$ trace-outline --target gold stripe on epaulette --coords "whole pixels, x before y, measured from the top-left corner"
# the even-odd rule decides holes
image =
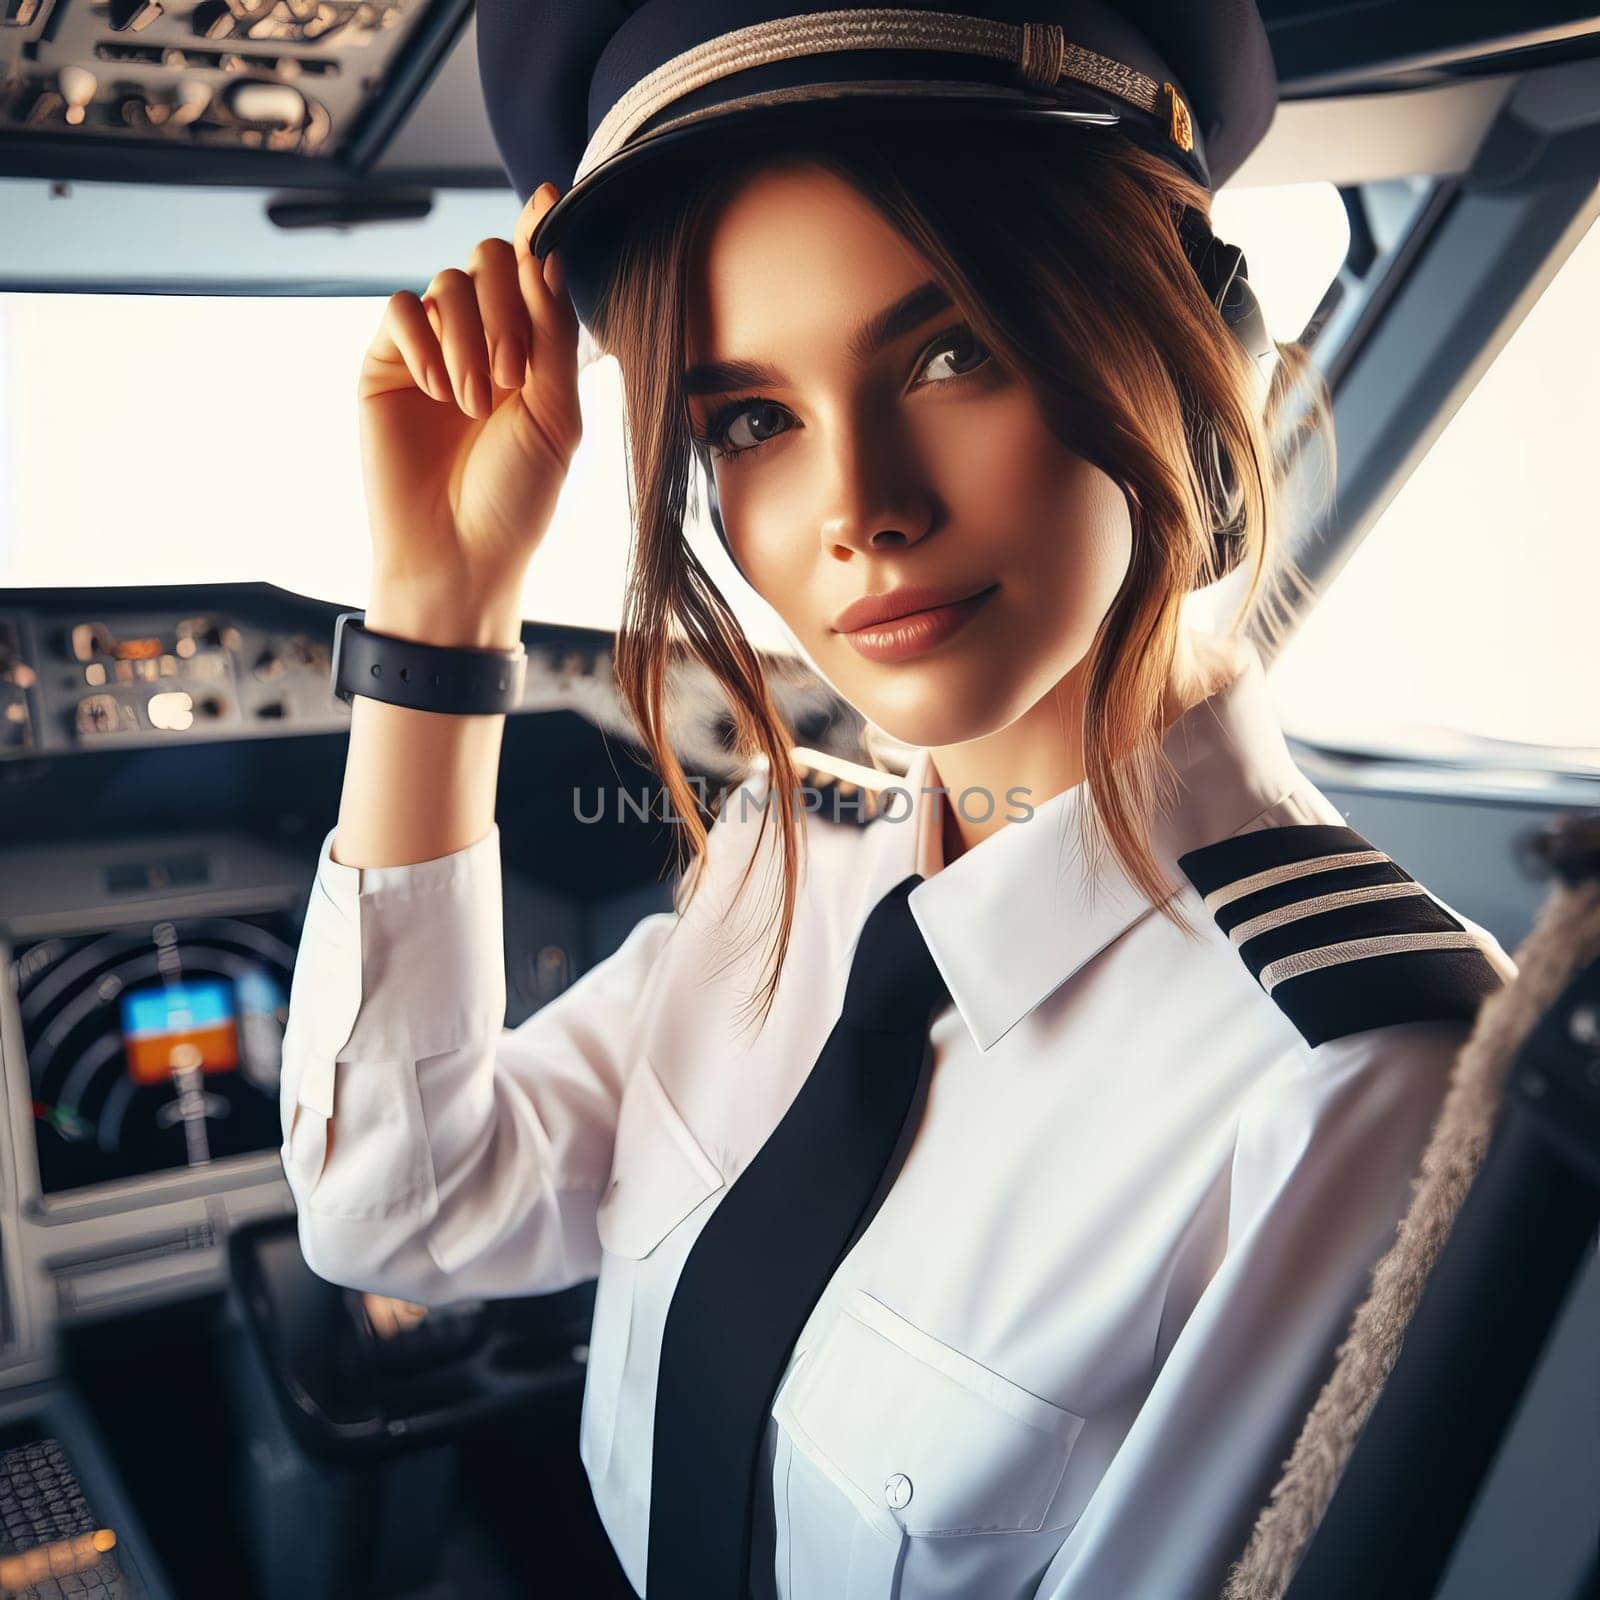
[[[1340,868],[1376,864],[1391,860],[1386,853],[1378,850],[1368,850],[1331,854],[1291,862],[1261,871],[1227,885],[1205,896],[1203,902],[1207,910],[1213,913],[1245,895],[1304,876]]]
[[[1425,887],[1413,879],[1404,882],[1375,885],[1320,895],[1263,913],[1236,926],[1229,931],[1230,941],[1237,947],[1259,935],[1295,921],[1352,905],[1398,897],[1426,894]]]
[[[1269,993],[1281,982],[1315,971],[1357,960],[1422,950],[1482,949],[1479,940],[1469,933],[1439,931],[1375,936],[1345,941],[1280,959],[1265,965],[1259,975],[1260,984]]]

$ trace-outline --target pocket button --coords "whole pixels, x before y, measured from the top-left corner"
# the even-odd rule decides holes
[[[912,1498],[912,1481],[903,1473],[895,1473],[888,1478],[884,1487],[884,1495],[887,1505],[895,1509],[900,1509],[906,1506]]]

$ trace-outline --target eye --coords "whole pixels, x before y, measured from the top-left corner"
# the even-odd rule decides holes
[[[744,399],[728,403],[709,419],[704,433],[697,436],[701,442],[710,446],[714,453],[724,456],[739,455],[757,447],[784,430],[781,425],[785,410],[774,402],[751,399]]]
[[[958,363],[954,371],[947,371],[945,376],[933,381],[940,382],[965,376],[980,369],[991,359],[990,353],[965,326],[958,326],[943,332],[925,354],[929,357],[921,370],[925,370],[953,349],[959,352],[964,348],[977,354],[978,360],[967,356],[965,365]]]

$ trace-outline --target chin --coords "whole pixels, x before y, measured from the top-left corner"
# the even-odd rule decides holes
[[[980,675],[965,674],[959,688],[951,692],[930,674],[919,682],[910,673],[888,693],[875,685],[876,692],[845,696],[861,715],[898,743],[919,748],[953,746],[980,739],[1009,725],[1025,712],[1031,702],[1023,695],[1008,695]]]
[[[1020,650],[938,653],[893,667],[856,661],[829,680],[857,712],[897,742],[914,747],[948,747],[969,743],[1002,731],[1030,712],[1085,660],[1087,645],[1083,652],[1050,652],[1047,659],[1023,662]]]

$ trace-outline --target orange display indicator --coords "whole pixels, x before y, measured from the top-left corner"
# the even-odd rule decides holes
[[[117,659],[130,660],[146,660],[158,658],[165,652],[162,640],[152,637],[117,641],[114,653]]]
[[[234,1071],[238,1064],[238,1037],[230,986],[218,979],[176,982],[162,988],[137,991],[123,996],[122,1019],[128,1076],[139,1086],[168,1082],[176,1071],[199,1069],[206,1072]]]

